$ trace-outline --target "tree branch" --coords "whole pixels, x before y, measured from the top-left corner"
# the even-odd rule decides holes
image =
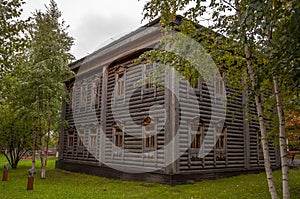
[[[222,3],[222,1],[228,5],[236,11],[238,11],[238,8],[234,7],[231,3],[225,0],[221,0]]]

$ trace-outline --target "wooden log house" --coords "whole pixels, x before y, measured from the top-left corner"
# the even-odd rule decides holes
[[[72,98],[69,103],[64,102],[62,107],[63,111],[62,115],[69,125],[61,128],[59,143],[59,158],[55,166],[62,169],[124,180],[144,181],[171,184],[187,183],[189,181],[195,181],[261,171],[264,169],[264,164],[258,122],[247,120],[247,107],[242,105],[247,103],[247,96],[244,92],[237,95],[234,103],[227,103],[227,112],[222,115],[222,125],[220,129],[216,123],[213,128],[209,128],[212,117],[212,107],[218,107],[218,101],[212,100],[215,96],[210,96],[209,89],[215,89],[215,93],[228,94],[236,91],[230,88],[221,80],[211,84],[200,81],[192,86],[184,79],[176,78],[176,72],[160,72],[160,83],[165,86],[158,86],[158,81],[154,81],[152,76],[146,76],[150,73],[155,73],[157,64],[138,63],[133,61],[144,52],[154,48],[163,36],[159,30],[157,20],[117,40],[86,57],[75,62],[70,65],[71,69],[76,73],[76,77],[66,83]],[[270,152],[272,167],[279,167],[279,162],[278,154],[270,143]],[[205,156],[199,157],[199,151],[202,146]],[[251,106],[251,110],[255,115],[255,107]],[[176,97],[171,93],[176,93]]]

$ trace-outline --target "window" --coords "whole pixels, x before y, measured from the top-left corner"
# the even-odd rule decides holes
[[[98,104],[99,102],[99,98],[100,90],[99,92],[100,86],[100,82],[99,80],[95,80],[93,83],[92,90],[93,88],[93,100],[94,104]]]
[[[74,130],[69,130],[68,135],[68,144],[67,142],[68,147],[73,147],[74,143]]]
[[[200,84],[199,83],[199,78],[191,77],[189,77],[188,82],[189,82],[189,86],[192,88],[197,89],[199,89]]]
[[[201,102],[202,100],[202,89],[204,86],[203,82],[200,77],[196,78],[198,77],[189,77],[187,81],[187,95],[187,99],[192,99],[193,97],[197,97]]]
[[[225,149],[225,143],[226,145],[225,139],[226,131],[226,127],[223,127],[222,131],[218,136],[218,138],[216,144],[216,149],[223,150]]]
[[[84,129],[80,129],[78,130],[77,131],[77,145],[80,149],[81,148],[84,146]]]
[[[155,68],[155,64],[147,64],[145,65],[144,66],[144,71],[143,78],[145,79],[144,88],[147,89],[151,89],[156,87],[156,81],[154,76]]]
[[[80,97],[81,101],[81,106],[84,107],[86,106],[87,96],[87,86],[81,86],[81,99]]]
[[[149,117],[146,117],[143,124],[143,129],[144,151],[147,152],[151,151],[155,151],[157,147],[157,140],[156,131],[157,131],[156,127],[157,127],[155,122],[154,121],[154,120]]]
[[[148,125],[144,127],[146,136],[146,140],[145,147],[147,148],[154,149],[155,147],[154,137],[155,129],[155,124],[148,124]]]
[[[203,124],[198,124],[192,123],[190,126],[190,131],[191,143],[190,148],[193,149],[200,149],[202,145],[203,141]]]
[[[123,70],[119,70],[118,72],[117,70],[116,77],[116,96],[118,96],[119,97],[124,95],[125,91],[125,71]]]
[[[124,144],[124,127],[120,124],[118,123],[114,125],[113,130],[113,137],[114,143],[116,147],[123,148]]]
[[[203,147],[204,137],[205,136],[204,131],[204,124],[202,120],[198,117],[196,118],[194,118],[188,125],[189,130],[188,139],[188,166],[191,167],[191,162],[196,161],[202,161],[202,165],[203,163],[203,157],[202,157],[204,149]],[[202,151],[201,152],[201,148],[202,146]]]
[[[224,72],[220,72],[220,77],[219,75],[216,79],[215,86],[215,93],[218,95],[224,95],[225,93],[225,81],[224,83],[225,78],[225,74]]]
[[[90,129],[89,143],[89,147],[92,148],[96,148],[97,144],[97,130],[96,128],[92,128],[93,129]]]
[[[226,139],[227,127],[219,128],[221,127],[216,127],[216,141],[215,148],[216,160],[226,160]]]
[[[83,147],[84,146],[83,141],[83,136],[78,136],[78,145],[79,147]]]

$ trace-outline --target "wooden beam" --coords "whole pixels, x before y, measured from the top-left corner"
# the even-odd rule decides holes
[[[170,165],[166,165],[165,172],[168,174],[174,174],[179,172],[180,165],[179,158],[177,159],[178,154],[180,153],[179,144],[179,134],[177,138],[176,135],[179,121],[177,121],[178,119],[177,115],[179,110],[176,110],[176,96],[175,94],[178,89],[176,85],[175,74],[175,68],[167,69],[168,65],[165,70],[168,71],[166,75],[166,79],[165,84],[168,86],[165,86],[169,89],[165,91],[165,98],[166,108],[167,118],[165,130],[165,147],[167,143],[169,146],[165,152],[165,161]]]
[[[244,107],[243,108],[243,126],[244,144],[244,168],[249,169],[250,167],[250,134],[248,117],[248,111],[249,111],[247,106],[248,102],[248,90],[249,89],[245,88],[246,83],[244,78],[242,81],[243,89],[244,87],[242,94],[242,103]]]
[[[106,119],[107,101],[107,91],[108,77],[108,73],[107,66],[105,66],[104,68],[103,66],[102,79],[102,84],[101,103],[101,107],[100,126],[100,146],[97,147],[100,147],[99,155],[99,159],[100,165],[104,163],[105,161],[105,147],[106,139],[105,135],[106,123]]]

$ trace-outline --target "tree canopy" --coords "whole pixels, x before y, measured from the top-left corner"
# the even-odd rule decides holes
[[[271,109],[277,108],[276,118],[278,125],[274,125],[279,133],[283,180],[283,198],[289,198],[288,177],[286,158],[285,131],[284,105],[287,101],[294,103],[295,96],[299,91],[299,36],[298,32],[299,26],[297,22],[299,19],[299,1],[294,0],[274,1],[240,0],[215,0],[207,1],[189,0],[185,1],[177,0],[164,1],[160,0],[150,0],[145,3],[144,10],[144,19],[154,20],[157,17],[161,17],[160,23],[163,30],[178,30],[203,43],[210,53],[217,64],[220,68],[224,67],[230,72],[232,68],[233,75],[226,79],[229,82],[241,82],[242,79],[246,80],[246,84],[241,84],[249,90],[256,105],[257,116],[260,126],[267,178],[270,192],[272,198],[278,198],[271,170],[268,149],[266,123],[266,113]],[[218,32],[211,37],[202,37],[207,34],[203,29],[195,28],[195,24],[199,24],[204,17],[213,23],[208,28]],[[192,77],[199,75],[194,75],[190,69],[189,65],[178,62],[179,71]],[[152,51],[150,55],[145,55],[151,59],[169,57],[165,52]],[[174,22],[178,13],[182,14],[189,21],[185,21],[178,26]],[[180,65],[185,66],[180,69]],[[263,103],[265,99],[268,103]]]
[[[42,151],[42,164],[45,172],[47,155],[46,150],[47,150],[49,138],[62,122],[60,117],[62,100],[69,96],[65,87],[64,82],[74,76],[68,65],[73,56],[69,53],[74,40],[67,32],[68,27],[65,23],[55,1],[51,0],[45,12],[37,11],[28,20],[22,20],[20,16],[22,12],[21,6],[25,2],[22,0],[15,0],[13,1],[5,0],[1,2],[0,23],[1,27],[0,34],[0,58],[1,70],[0,77],[2,78],[0,91],[2,97],[0,104],[3,109],[0,116],[2,126],[0,134],[3,138],[10,135],[10,139],[4,139],[2,143],[2,152],[7,151],[12,142],[17,145],[22,141],[23,148],[18,148],[22,152],[31,149],[34,157],[36,147]],[[14,128],[7,128],[14,124]],[[27,143],[28,137],[32,140]]]

